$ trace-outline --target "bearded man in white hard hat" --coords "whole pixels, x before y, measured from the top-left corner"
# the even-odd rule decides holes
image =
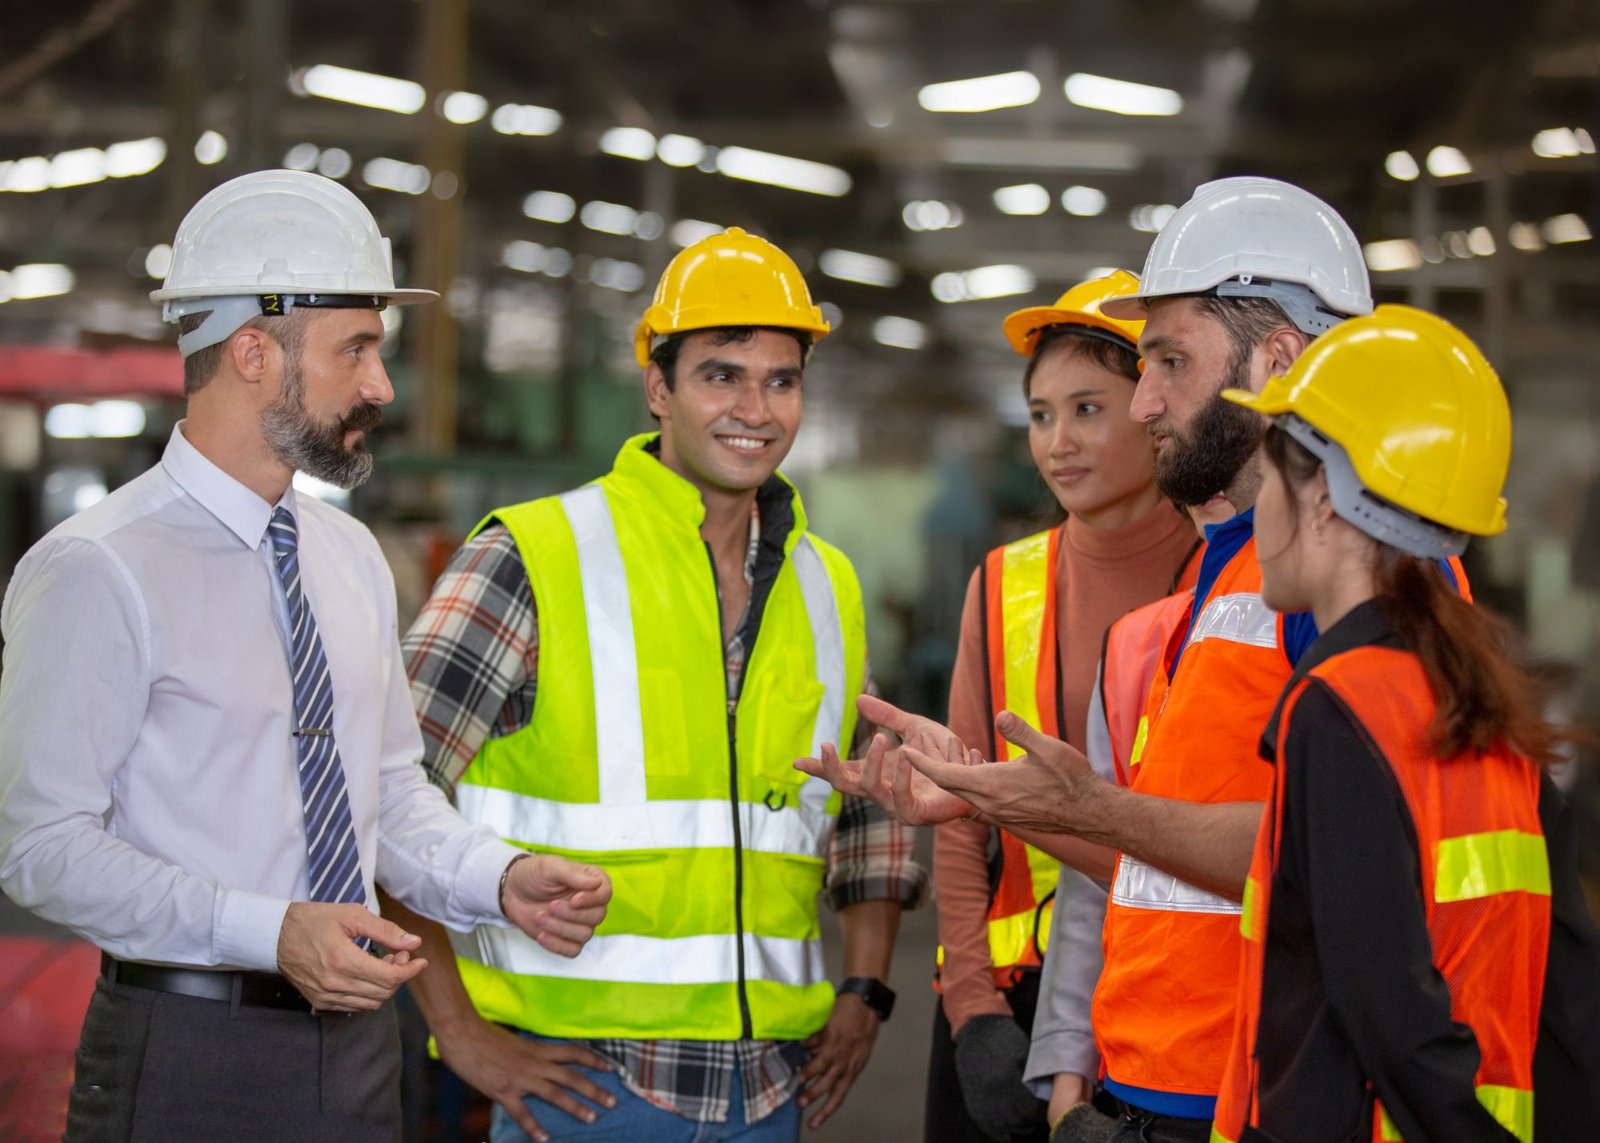
[[[0,886],[11,899],[99,945],[104,967],[85,1018],[66,1139],[395,1140],[400,1136],[399,1048],[391,994],[425,967],[414,936],[375,915],[378,884],[423,914],[454,924],[519,925],[551,952],[576,956],[603,915],[611,886],[602,871],[550,856],[532,858],[461,818],[420,770],[420,739],[399,658],[393,581],[372,535],[357,521],[293,489],[296,471],[351,488],[372,471],[364,438],[394,394],[378,352],[384,306],[432,300],[432,291],[395,289],[387,244],[367,209],[344,187],[314,174],[267,170],[233,180],[201,198],[179,226],[170,278],[153,296],[180,325],[188,408],[157,465],[42,538],[17,566],[0,617],[6,643],[0,709]]]

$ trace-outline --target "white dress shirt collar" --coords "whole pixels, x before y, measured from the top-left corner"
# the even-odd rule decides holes
[[[185,421],[180,421],[174,428],[162,458],[162,465],[172,480],[251,549],[257,549],[264,539],[274,508],[282,505],[299,521],[292,483],[276,505],[268,503],[252,490],[225,472],[188,441],[183,432]]]

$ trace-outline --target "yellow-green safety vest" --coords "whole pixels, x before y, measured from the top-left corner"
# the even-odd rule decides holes
[[[517,930],[485,926],[455,939],[461,976],[484,1017],[553,1037],[802,1040],[823,1026],[833,1001],[820,950],[817,906],[840,800],[827,783],[794,770],[793,760],[851,740],[865,669],[864,617],[858,581],[844,554],[807,533],[799,494],[791,499],[795,519],[747,661],[737,706],[730,710],[715,572],[699,530],[705,513],[698,490],[645,451],[653,433],[628,440],[609,474],[577,490],[495,511],[484,521],[504,524],[518,545],[536,602],[540,662],[534,709],[528,727],[485,743],[456,787],[458,809],[516,845],[600,865],[615,889],[606,918],[578,958],[556,957]]]

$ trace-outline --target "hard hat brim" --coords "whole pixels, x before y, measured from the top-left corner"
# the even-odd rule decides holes
[[[149,294],[150,301],[158,303],[204,297],[243,297],[273,294],[293,295],[300,294],[346,294],[379,297],[391,305],[402,306],[436,301],[441,297],[437,291],[416,288],[381,290],[322,289],[300,285],[278,288],[255,285],[234,287],[198,286],[173,289],[158,289]]]
[[[1263,400],[1264,394],[1258,394],[1246,389],[1230,388],[1221,391],[1220,396],[1225,400],[1266,416],[1277,416],[1292,411],[1288,400],[1268,401]]]
[[[1110,333],[1137,353],[1137,345],[1126,337],[1126,332],[1111,321],[1099,320],[1096,316],[1073,310],[1035,306],[1015,311],[1004,319],[1002,327],[1003,333],[1011,347],[1019,356],[1030,357],[1042,333],[1051,326],[1073,325],[1090,327]]]

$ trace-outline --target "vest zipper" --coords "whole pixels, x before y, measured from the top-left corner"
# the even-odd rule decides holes
[[[743,892],[743,855],[736,736],[736,696],[727,699],[727,711],[730,805],[733,833],[734,892],[737,987],[742,1031],[741,1039],[753,1040],[753,1025],[747,990],[746,964],[743,938],[745,931],[742,902]],[[706,543],[705,548],[711,568],[714,591],[718,603],[719,631],[719,645],[725,652],[726,640],[721,629],[721,593],[715,561],[710,545]],[[737,691],[741,693],[745,674],[742,668]],[[723,656],[722,671],[726,679],[726,660]],[[750,651],[746,648],[746,666]]]

